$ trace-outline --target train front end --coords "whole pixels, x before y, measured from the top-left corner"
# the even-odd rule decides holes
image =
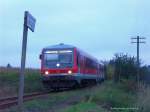
[[[58,88],[73,87],[77,83],[75,78],[74,75],[75,74],[76,74],[78,70],[77,65],[75,59],[76,61],[76,51],[74,47],[73,46],[63,45],[65,44],[61,44],[59,45],[53,46],[45,48],[42,50],[42,54],[40,55],[41,63],[41,71],[42,79],[44,86],[52,88]]]

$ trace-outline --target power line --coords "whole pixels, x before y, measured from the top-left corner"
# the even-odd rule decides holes
[[[147,39],[144,37],[136,36],[138,37],[131,38],[131,43],[136,43],[137,45],[137,81],[139,85],[140,77],[140,70],[139,67],[140,69],[139,56],[139,45],[143,43],[144,44],[147,42],[143,41],[143,40]]]

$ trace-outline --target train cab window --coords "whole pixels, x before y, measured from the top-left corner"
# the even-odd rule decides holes
[[[46,68],[58,68],[56,65],[59,63],[60,64],[59,68],[71,67],[73,66],[73,52],[70,50],[60,50],[56,51],[45,51],[44,56],[44,61],[43,59],[44,63],[43,63]]]
[[[58,54],[52,54],[48,55],[50,54],[45,54],[45,60],[48,61],[57,61],[58,59]]]
[[[72,53],[64,53],[66,54],[61,54],[59,55],[60,63],[72,63]]]

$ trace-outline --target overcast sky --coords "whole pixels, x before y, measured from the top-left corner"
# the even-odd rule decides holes
[[[146,38],[146,44],[140,44],[140,56],[144,64],[150,64],[150,0],[31,0],[0,0],[0,66],[6,66],[8,62],[13,66],[20,66],[21,52],[23,29],[23,25],[24,11],[27,10],[37,19],[37,21],[34,34],[30,30],[28,34],[27,63],[27,67],[32,67],[39,68],[40,64],[39,55],[43,47],[56,44],[62,43],[71,44],[78,47],[101,60],[107,60],[112,59],[115,53],[127,53],[132,56],[136,56],[136,44],[131,44],[131,37],[135,37],[138,35]]]

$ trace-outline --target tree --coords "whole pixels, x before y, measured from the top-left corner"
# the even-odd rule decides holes
[[[136,59],[135,57],[131,57],[126,54],[120,53],[119,54],[115,54],[115,55],[114,59],[111,60],[109,64],[114,66],[115,70],[114,71],[114,81],[117,82],[121,80],[122,79],[136,79],[137,69]]]
[[[7,65],[7,68],[12,68],[12,67],[9,62]]]

